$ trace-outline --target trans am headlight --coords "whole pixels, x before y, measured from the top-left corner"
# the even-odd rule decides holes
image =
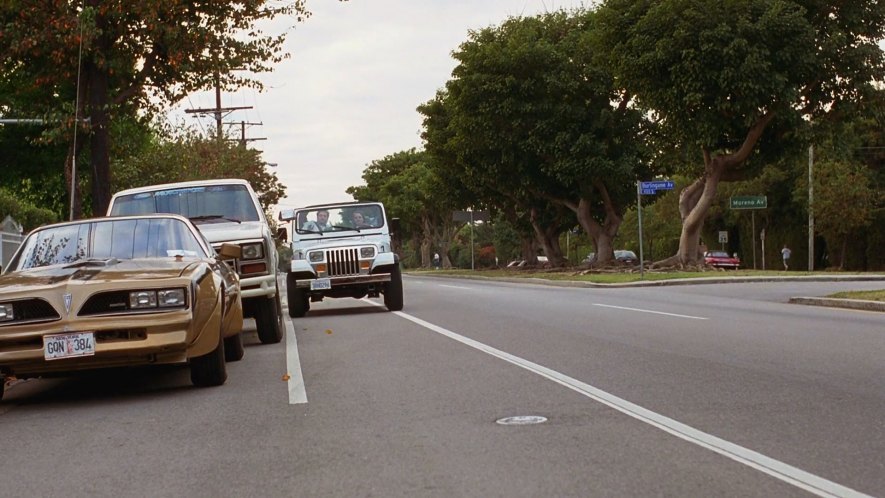
[[[375,252],[375,251],[374,247],[362,247],[360,250],[360,257],[363,258],[370,258],[374,256]]]
[[[174,289],[148,290],[130,292],[129,299],[130,309],[144,309],[157,308],[182,307],[186,306],[186,293],[184,288],[176,288]]]
[[[312,263],[320,262],[323,261],[323,253],[324,252],[320,251],[309,252],[309,261]]]
[[[161,307],[171,307],[184,306],[186,297],[185,291],[182,287],[177,289],[171,289],[161,290],[157,292],[158,300],[158,305]]]
[[[242,255],[241,259],[245,260],[260,259],[264,257],[263,245],[260,243],[255,243],[253,244],[245,244],[241,245],[242,251]]]
[[[9,321],[14,319],[13,307],[12,303],[0,303],[0,321]]]

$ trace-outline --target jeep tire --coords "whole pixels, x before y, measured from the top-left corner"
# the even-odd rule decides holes
[[[292,274],[288,274],[287,277],[287,295],[288,313],[291,318],[299,318],[305,316],[310,307],[310,303],[308,293],[303,289],[298,289],[296,280]]]
[[[389,311],[401,311],[403,308],[403,297],[402,274],[399,265],[395,265],[391,271],[391,279],[384,288],[384,303]]]
[[[277,286],[277,292],[274,298],[256,300],[256,309],[255,318],[258,336],[262,344],[269,344],[278,343],[282,340],[283,322],[283,318],[281,312],[279,288]]]

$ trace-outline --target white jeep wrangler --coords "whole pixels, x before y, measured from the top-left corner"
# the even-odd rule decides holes
[[[156,213],[174,213],[189,218],[217,251],[223,243],[239,244],[242,251],[242,258],[227,261],[239,274],[244,316],[255,318],[259,340],[264,344],[281,342],[284,326],[277,277],[277,252],[274,239],[257,196],[248,181],[240,179],[221,179],[184,182],[149,186],[120,191],[112,197],[108,211],[108,216]],[[224,340],[227,361],[239,360],[243,354],[241,334]]]
[[[383,204],[375,202],[318,205],[297,209],[281,210],[280,221],[291,221],[291,236],[292,260],[287,279],[288,311],[291,317],[302,317],[308,312],[311,302],[321,301],[325,297],[339,298],[346,297],[357,298],[383,296],[385,306],[393,312],[403,309],[402,276],[398,258],[391,246],[391,221],[396,231],[396,219],[387,220]]]

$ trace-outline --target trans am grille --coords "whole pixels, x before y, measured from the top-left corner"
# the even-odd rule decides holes
[[[60,319],[60,316],[48,302],[42,299],[33,298],[13,302],[13,313],[14,319],[8,322],[3,322],[3,324],[51,320]]]
[[[77,315],[84,316],[127,311],[129,307],[129,291],[115,291],[96,294],[89,298]]]
[[[349,248],[345,249],[334,249],[326,251],[326,259],[328,266],[328,276],[334,276],[357,275],[360,273],[358,256],[358,249],[354,248]]]

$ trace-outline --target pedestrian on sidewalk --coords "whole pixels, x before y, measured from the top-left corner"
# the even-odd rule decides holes
[[[789,269],[789,260],[791,255],[791,251],[786,244],[785,244],[781,251],[783,262],[784,267],[785,271]]]

